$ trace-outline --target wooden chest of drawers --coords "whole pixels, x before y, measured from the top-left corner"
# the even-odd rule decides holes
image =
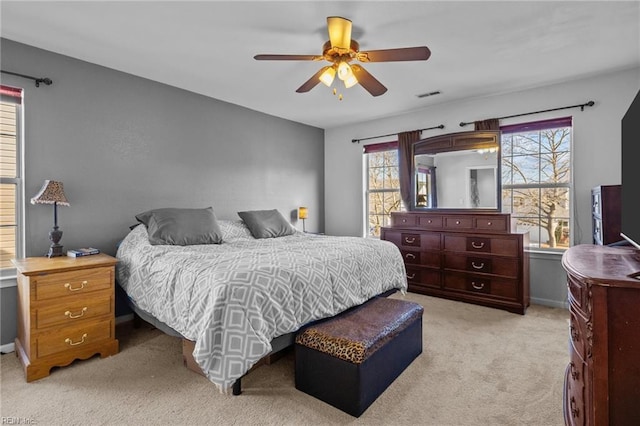
[[[116,259],[103,253],[79,258],[61,257],[50,258],[43,257],[14,260],[18,273],[18,334],[15,342],[17,355],[21,362],[28,382],[48,376],[52,367],[68,365],[76,359],[86,359],[98,353],[103,357],[116,354],[118,350],[118,342],[115,338],[114,289]]]
[[[392,242],[398,246],[405,261],[409,291],[490,306],[522,314],[529,305],[529,258],[524,249],[528,244],[528,233],[511,233],[510,215],[497,213],[480,213],[406,212],[392,214],[392,227],[382,228],[381,238]]]
[[[640,280],[632,278],[631,274],[640,272],[640,251],[619,247],[614,248],[594,245],[580,245],[568,249],[563,256],[563,265],[567,272],[568,299],[570,304],[569,349],[569,364],[566,369],[564,395],[564,416],[566,425],[640,425],[640,316],[638,312],[640,305]]]

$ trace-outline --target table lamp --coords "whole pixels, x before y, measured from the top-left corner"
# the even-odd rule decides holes
[[[305,219],[309,218],[308,217],[308,211],[307,207],[299,207],[298,211],[298,215],[301,220],[302,218],[303,224],[303,232],[306,232],[305,225]]]
[[[45,180],[44,184],[38,194],[31,198],[31,204],[54,204],[54,225],[52,229],[49,233],[49,238],[52,243],[46,256],[50,258],[64,255],[63,250],[63,246],[59,244],[63,233],[59,228],[57,224],[57,205],[69,206],[70,205],[64,193],[62,182],[59,182],[51,180]]]

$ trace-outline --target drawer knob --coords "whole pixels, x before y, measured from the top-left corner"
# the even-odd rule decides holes
[[[415,255],[411,253],[407,253],[405,256],[405,258],[410,259],[415,259],[416,257]]]
[[[492,226],[492,222],[490,220],[488,223],[487,221],[487,226]]]
[[[458,220],[456,220],[455,224],[458,225],[460,225],[460,221]]]
[[[70,283],[66,283],[64,286],[66,288],[70,291],[77,291],[82,290],[87,282],[88,281],[82,281],[81,286],[79,287],[73,288]]]
[[[476,261],[472,261],[472,267],[479,270],[484,268],[484,262],[483,262],[478,265],[474,262]]]
[[[406,219],[402,219],[402,222],[405,223],[408,221]]]
[[[415,278],[415,273],[410,275],[407,274],[407,278],[410,280]]]
[[[65,312],[65,316],[70,317],[68,318],[74,319],[82,317],[87,310],[88,309],[85,305],[85,307],[83,307],[80,313],[75,315],[68,311]]]
[[[480,249],[484,247],[484,242],[477,243],[474,241],[471,242],[472,247],[476,249]]]
[[[81,338],[81,340],[77,342],[73,342],[70,338],[66,338],[65,341],[68,345],[73,346],[79,345],[83,343],[84,343],[86,336],[87,338],[87,333],[84,333]]]
[[[432,222],[431,218],[430,220],[429,218],[428,223],[431,224]]]
[[[407,244],[411,244],[415,242],[415,237],[405,237],[405,241]]]
[[[482,283],[476,284],[476,282],[474,281],[472,281],[472,287],[477,290],[482,290],[484,288],[485,284],[481,282]]]

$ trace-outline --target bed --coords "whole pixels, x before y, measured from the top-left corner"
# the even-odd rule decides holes
[[[400,253],[396,246],[387,241],[352,237],[331,237],[294,231],[290,234],[273,238],[255,238],[244,221],[217,220],[222,242],[215,244],[176,245],[172,244],[150,244],[151,231],[145,226],[136,226],[118,246],[117,280],[135,306],[187,339],[195,342],[193,357],[209,380],[223,393],[228,393],[235,382],[272,349],[272,340],[297,330],[304,325],[339,313],[379,295],[394,289],[404,292],[407,287],[405,267]]]

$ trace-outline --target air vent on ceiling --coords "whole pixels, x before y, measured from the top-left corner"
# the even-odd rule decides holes
[[[415,95],[419,98],[423,98],[436,95],[441,94],[441,91],[435,91],[431,92],[417,95]]]

